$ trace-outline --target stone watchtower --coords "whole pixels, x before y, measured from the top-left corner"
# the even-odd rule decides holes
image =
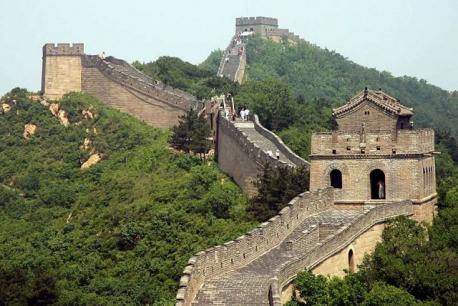
[[[312,135],[310,182],[310,190],[315,190],[329,186],[336,188],[336,204],[349,205],[377,204],[402,200],[411,200],[414,205],[415,220],[431,222],[433,218],[437,201],[434,154],[434,131],[430,129],[414,129],[411,119],[413,115],[412,109],[405,107],[396,99],[381,91],[374,91],[366,89],[351,99],[344,105],[333,110],[338,127],[336,131],[324,133],[316,133]]]
[[[236,33],[245,32],[253,32],[260,35],[265,38],[267,36],[267,32],[273,29],[278,29],[278,21],[276,18],[264,17],[241,17],[236,19]]]
[[[66,93],[73,91],[82,91],[82,58],[84,54],[84,44],[76,44],[71,45],[62,43],[63,44],[46,44],[43,46],[42,79],[42,88],[41,88],[43,96],[50,99],[59,99]]]

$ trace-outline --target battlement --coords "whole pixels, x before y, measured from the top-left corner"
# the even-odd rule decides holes
[[[84,44],[82,43],[75,43],[71,44],[67,43],[60,43],[58,44],[48,43],[43,46],[43,56],[75,56],[84,55]]]
[[[392,130],[367,131],[363,136],[360,132],[340,131],[316,133],[312,134],[312,155],[323,155],[336,157],[340,155],[348,156],[353,155],[365,155],[363,156],[375,155],[379,156],[384,155],[396,155],[429,154],[434,151],[434,130],[425,128],[427,129],[409,129],[397,130],[394,135]]]
[[[265,25],[274,27],[278,27],[278,19],[269,17],[263,17],[259,16],[257,17],[242,17],[236,18],[236,26],[244,26]]]

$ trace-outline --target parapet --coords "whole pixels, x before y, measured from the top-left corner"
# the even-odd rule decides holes
[[[269,17],[263,17],[259,16],[257,17],[242,17],[236,18],[236,26],[258,25],[267,25],[275,27],[278,27],[278,19]]]
[[[84,44],[82,43],[75,43],[71,44],[67,43],[60,43],[58,44],[48,43],[43,46],[43,56],[73,56],[84,55]]]

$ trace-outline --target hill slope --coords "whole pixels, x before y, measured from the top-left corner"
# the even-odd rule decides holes
[[[234,238],[254,226],[243,217],[247,200],[237,187],[211,163],[203,163],[192,157],[173,154],[167,147],[168,131],[154,129],[129,116],[103,106],[93,98],[80,94],[70,94],[60,101],[60,107],[66,111],[71,124],[67,129],[40,103],[29,100],[25,91],[17,89],[2,99],[12,108],[0,116],[0,304],[41,304],[53,302],[68,305],[172,305],[181,273],[187,260],[196,252]],[[103,160],[86,170],[79,168],[93,151],[103,155]],[[23,138],[24,125],[30,123],[38,127],[36,133],[27,140]],[[84,118],[82,110],[90,110],[95,118]],[[81,147],[87,137],[90,141],[88,149]]]
[[[432,127],[437,130],[449,130],[456,138],[458,134],[458,126],[455,121],[458,116],[458,98],[436,86],[428,84],[425,80],[420,80],[408,76],[394,77],[387,71],[382,72],[359,65],[345,58],[336,52],[323,49],[305,41],[294,45],[286,43],[276,43],[262,39],[258,37],[253,37],[248,41],[247,50],[247,79],[252,81],[272,79],[279,79],[290,85],[296,96],[304,97],[307,102],[313,99],[323,99],[328,101],[333,105],[342,104],[349,98],[366,86],[373,89],[381,88],[386,92],[400,99],[403,104],[414,108],[416,114],[414,120],[418,125]]]

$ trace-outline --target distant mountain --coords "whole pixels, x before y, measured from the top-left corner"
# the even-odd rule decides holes
[[[436,86],[429,84],[424,80],[406,76],[400,77],[394,77],[388,72],[364,67],[349,60],[336,52],[321,48],[306,41],[301,41],[295,45],[285,41],[278,43],[253,36],[247,43],[247,61],[248,65],[246,81],[274,79],[279,79],[289,84],[295,94],[307,101],[314,99],[326,99],[332,105],[341,105],[349,98],[366,86],[373,89],[379,88],[393,96],[400,99],[403,104],[414,108],[415,114],[414,119],[417,126],[431,127],[436,130],[449,131],[456,139],[458,135],[458,96],[456,92],[451,93]]]

